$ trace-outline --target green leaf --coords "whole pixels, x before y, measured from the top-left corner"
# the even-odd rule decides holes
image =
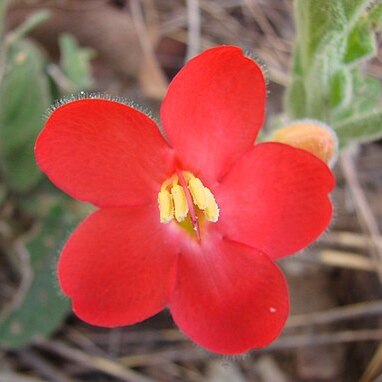
[[[370,9],[369,14],[368,16],[371,27],[376,31],[377,31],[382,28],[382,3],[380,2],[378,3],[377,3]]]
[[[8,54],[7,72],[3,83],[0,88],[0,94],[1,108],[0,115],[1,137],[3,141],[3,149],[7,153],[24,144],[36,135],[41,129],[43,122],[42,117],[51,103],[49,89],[49,85],[44,70],[44,58],[39,50],[33,43],[26,41],[20,41],[12,46]]]
[[[292,85],[287,88],[285,107],[288,114],[292,119],[297,119],[304,118],[306,114],[306,96],[305,91],[304,82],[302,78],[297,76],[292,80]]]
[[[348,20],[353,23],[361,17],[362,17],[363,12],[369,8],[374,2],[376,0],[341,0],[341,1],[343,8]]]
[[[56,205],[45,219],[43,224],[37,231],[33,238],[26,241],[22,247],[29,260],[29,268],[30,280],[18,293],[17,300],[12,303],[7,311],[3,312],[3,316],[0,322],[0,343],[4,346],[13,348],[26,345],[35,338],[52,334],[61,324],[69,310],[69,301],[60,295],[54,270],[56,261],[55,257],[63,240],[67,235],[74,222],[72,215],[66,212],[65,207]]]
[[[304,82],[306,97],[306,117],[319,119],[329,123],[331,116],[331,88],[333,84],[333,79],[340,68],[340,63],[342,51],[340,46],[343,46],[343,37],[339,34],[333,32],[326,35],[326,37],[322,42],[323,44],[320,50],[316,53],[309,69],[305,71]]]
[[[379,136],[378,129],[382,130],[382,125],[373,125],[376,107],[380,103],[381,89],[381,84],[371,77],[360,75],[359,67],[355,65],[362,59],[369,58],[376,54],[375,32],[382,23],[382,1],[368,0],[295,0],[295,15],[297,34],[294,52],[294,62],[292,80],[286,92],[285,106],[289,119],[304,118],[312,118],[321,120],[333,126],[343,121],[347,123],[362,114],[366,118],[364,128],[357,132],[349,132],[347,127],[340,127],[346,132],[339,137],[345,141],[339,143],[343,146],[354,139],[365,140]],[[366,116],[369,111],[374,117]],[[356,128],[352,125],[351,129]]]
[[[380,80],[370,76],[366,76],[362,74],[359,68],[355,68],[353,71],[353,78],[354,90],[352,106],[352,111],[355,113],[361,113],[366,112],[377,107],[380,102],[382,94],[382,89]]]
[[[327,36],[328,33],[333,34],[333,31],[340,32],[345,29],[348,21],[343,6],[342,1],[336,0],[295,0],[295,19],[297,31],[297,43],[300,50],[302,64],[305,69],[310,66],[314,59],[314,55],[322,45],[324,41],[328,41]]]
[[[80,90],[87,90],[91,88],[93,84],[93,80],[91,74],[90,60],[94,57],[94,50],[87,48],[81,48],[78,44],[74,36],[65,33],[61,36],[59,41],[61,56],[61,69],[66,77],[71,83],[72,87],[71,92],[76,92]]]
[[[348,106],[352,98],[353,88],[351,70],[347,68],[343,68],[343,70],[339,70],[333,77],[331,81],[330,92],[330,96],[331,106],[334,108],[342,108]]]
[[[289,116],[293,119],[303,118],[306,113],[306,101],[305,86],[303,77],[303,69],[301,63],[301,56],[299,51],[296,46],[294,54],[294,60],[293,77],[290,86],[286,90],[286,95],[284,101],[285,108]]]
[[[356,142],[362,143],[363,142],[373,141],[382,137],[382,107],[365,113],[355,115],[350,118],[337,123],[333,127],[338,136],[340,144],[340,148],[344,148],[350,144]]]
[[[12,45],[8,52],[7,72],[0,87],[0,140],[2,161],[6,180],[12,189],[19,192],[24,192],[38,182],[40,175],[34,163],[33,144],[43,125],[43,116],[51,103],[48,79],[44,73],[44,57],[36,46],[30,42],[21,40]],[[27,169],[22,166],[26,165]]]
[[[344,62],[347,64],[353,63],[358,60],[367,58],[375,55],[377,51],[375,33],[370,27],[370,25],[363,19],[362,22],[358,23],[350,33],[348,39],[348,43],[347,50],[344,57]]]
[[[10,189],[19,193],[25,193],[34,187],[40,179],[42,175],[34,160],[34,139],[31,139],[30,141],[7,154],[3,161],[2,165],[7,185]]]

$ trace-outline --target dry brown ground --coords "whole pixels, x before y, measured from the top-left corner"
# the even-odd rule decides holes
[[[338,184],[333,199],[336,209],[336,216],[330,230],[314,246],[303,253],[281,262],[291,288],[292,313],[282,336],[269,348],[236,358],[227,358],[213,355],[192,344],[175,328],[167,311],[134,327],[106,330],[90,327],[72,316],[53,338],[39,341],[27,348],[16,351],[0,350],[0,382],[71,381],[127,381],[131,382],[176,381],[236,382],[333,381],[377,381],[382,369],[382,238],[379,233],[382,228],[382,147],[379,142],[357,148],[341,156],[335,168]],[[47,25],[36,31],[34,35],[52,55],[56,54],[56,36],[64,30],[73,32],[84,45],[93,46],[100,54],[94,67],[99,89],[114,94],[136,98],[155,109],[169,79],[182,65],[185,59],[200,50],[218,44],[233,44],[252,49],[267,64],[270,80],[269,115],[280,110],[283,90],[287,83],[293,37],[292,4],[287,0],[199,0],[200,10],[194,10],[196,1],[154,0],[107,1],[101,0],[24,1],[15,1],[16,7],[8,17],[9,25],[17,23],[32,9],[48,6],[53,12],[53,17]],[[382,78],[382,65],[380,56],[370,64],[368,70],[377,77]]]

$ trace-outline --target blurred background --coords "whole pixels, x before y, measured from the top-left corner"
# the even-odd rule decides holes
[[[382,381],[382,200],[382,144],[378,139],[382,130],[381,93],[382,66],[381,39],[378,32],[382,23],[382,7],[379,1],[344,0],[323,1],[297,0],[247,0],[0,0],[0,382],[37,382],[112,381],[145,382],[189,381],[194,382]],[[72,315],[69,302],[61,295],[56,282],[55,265],[61,247],[78,222],[91,211],[91,207],[71,200],[51,185],[34,164],[33,146],[50,106],[60,99],[85,92],[100,92],[133,100],[156,115],[169,82],[187,60],[207,48],[222,44],[233,44],[252,51],[263,64],[269,78],[266,132],[279,127],[287,120],[304,117],[320,118],[334,127],[339,135],[342,151],[334,168],[338,185],[332,196],[337,211],[330,230],[315,244],[302,253],[279,262],[289,281],[292,308],[291,315],[281,337],[267,348],[234,358],[214,355],[196,346],[176,329],[167,310],[136,326],[109,330],[89,326]],[[320,42],[309,67],[300,64],[296,52],[307,44],[313,52],[315,40]],[[322,9],[341,3],[347,18],[346,28],[338,28],[339,13],[326,17]],[[327,30],[333,32],[334,39],[322,40]],[[326,97],[325,83],[330,94],[328,103],[318,102]],[[359,11],[354,18],[350,11],[357,6]],[[298,85],[302,90],[296,97]]]

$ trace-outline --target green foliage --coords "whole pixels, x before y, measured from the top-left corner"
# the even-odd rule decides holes
[[[351,70],[348,68],[344,68],[344,70],[340,70],[336,72],[333,76],[332,82],[330,88],[330,104],[332,108],[343,108],[349,105],[351,101],[351,95],[353,90],[352,88],[353,86],[351,74]]]
[[[371,26],[374,30],[378,30],[382,24],[382,4],[380,1],[379,4],[375,4],[375,5],[369,12],[369,18]]]
[[[61,67],[51,62],[42,49],[34,42],[26,38],[27,34],[50,15],[44,11],[35,13],[16,29],[2,34],[6,1],[0,0],[0,200],[0,204],[7,203],[18,213],[0,217],[10,229],[9,238],[0,242],[0,256],[6,256],[13,265],[15,274],[19,275],[21,279],[19,288],[11,301],[0,307],[0,344],[12,348],[25,345],[38,336],[47,336],[60,326],[68,311],[69,302],[60,296],[54,269],[57,255],[64,240],[73,226],[84,214],[51,186],[35,164],[34,155],[34,146],[36,138],[43,126],[45,114],[56,97],[91,88],[92,80],[90,73],[90,50],[80,47],[72,36],[63,36],[61,40]],[[52,66],[62,82],[71,85],[68,87],[54,86],[54,79],[47,74]],[[24,225],[23,220],[29,221],[29,225]],[[21,255],[24,261],[18,261]]]
[[[347,45],[347,49],[344,56],[344,63],[350,64],[366,57],[370,56],[370,57],[376,54],[376,47],[375,32],[371,28],[367,18],[365,18],[355,25],[355,26],[349,34]]]
[[[8,187],[12,191],[25,194],[38,184],[42,175],[35,164],[33,151],[34,143],[38,133],[42,129],[44,115],[54,100],[46,68],[49,63],[41,50],[35,43],[24,38],[27,33],[49,17],[49,13],[45,11],[39,11],[29,17],[25,22],[5,36],[2,46],[0,60],[0,107],[0,167]],[[89,49],[79,47],[73,36],[65,35],[60,39],[62,54],[62,69],[58,68],[66,82],[70,84],[69,89],[60,89],[59,95],[86,90],[92,87],[92,78],[90,72],[90,62],[91,54]],[[1,62],[5,68],[1,71]],[[5,11],[4,2],[1,9]]]
[[[63,72],[66,77],[72,84],[73,92],[90,89],[93,82],[90,69],[90,61],[94,56],[94,51],[91,49],[78,47],[79,46],[75,38],[69,34],[63,34],[60,38],[61,66]]]
[[[39,228],[31,238],[22,243],[17,243],[18,248],[28,260],[27,264],[23,263],[23,267],[29,267],[21,272],[27,280],[23,280],[21,289],[15,296],[15,301],[12,301],[10,307],[3,312],[3,316],[0,322],[0,344],[12,348],[22,346],[39,336],[47,336],[55,330],[65,317],[69,308],[69,301],[59,294],[55,272],[56,256],[60,248],[59,247],[68,234],[74,223],[73,216],[67,212],[63,206],[54,206]]]
[[[355,141],[362,143],[382,138],[382,110],[380,107],[379,109],[371,110],[367,112],[356,114],[349,118],[334,124],[334,129],[341,138],[340,147],[343,148]]]
[[[45,61],[41,53],[34,44],[25,40],[18,40],[9,47],[6,74],[0,87],[0,102],[2,106],[0,112],[0,140],[3,171],[6,181],[11,189],[17,192],[26,192],[36,185],[40,178],[41,174],[34,162],[33,147],[37,135],[41,128],[44,114],[51,103],[51,99],[48,80],[44,72]]]
[[[310,118],[319,119],[333,126],[337,133],[342,148],[355,141],[365,141],[379,136],[378,130],[382,130],[381,123],[371,128],[371,124],[380,121],[376,116],[382,111],[381,98],[381,85],[374,78],[360,74],[359,63],[375,55],[376,51],[375,32],[382,27],[382,1],[366,0],[295,0],[295,15],[297,34],[294,53],[294,66],[291,83],[286,92],[285,107],[289,119]]]

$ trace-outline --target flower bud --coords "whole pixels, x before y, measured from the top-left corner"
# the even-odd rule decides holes
[[[297,148],[303,149],[312,153],[329,165],[333,165],[336,159],[338,151],[338,142],[337,137],[333,129],[324,123],[316,120],[305,119],[295,121],[285,127],[279,129],[274,132],[270,139],[270,141],[278,142],[287,144]]]

